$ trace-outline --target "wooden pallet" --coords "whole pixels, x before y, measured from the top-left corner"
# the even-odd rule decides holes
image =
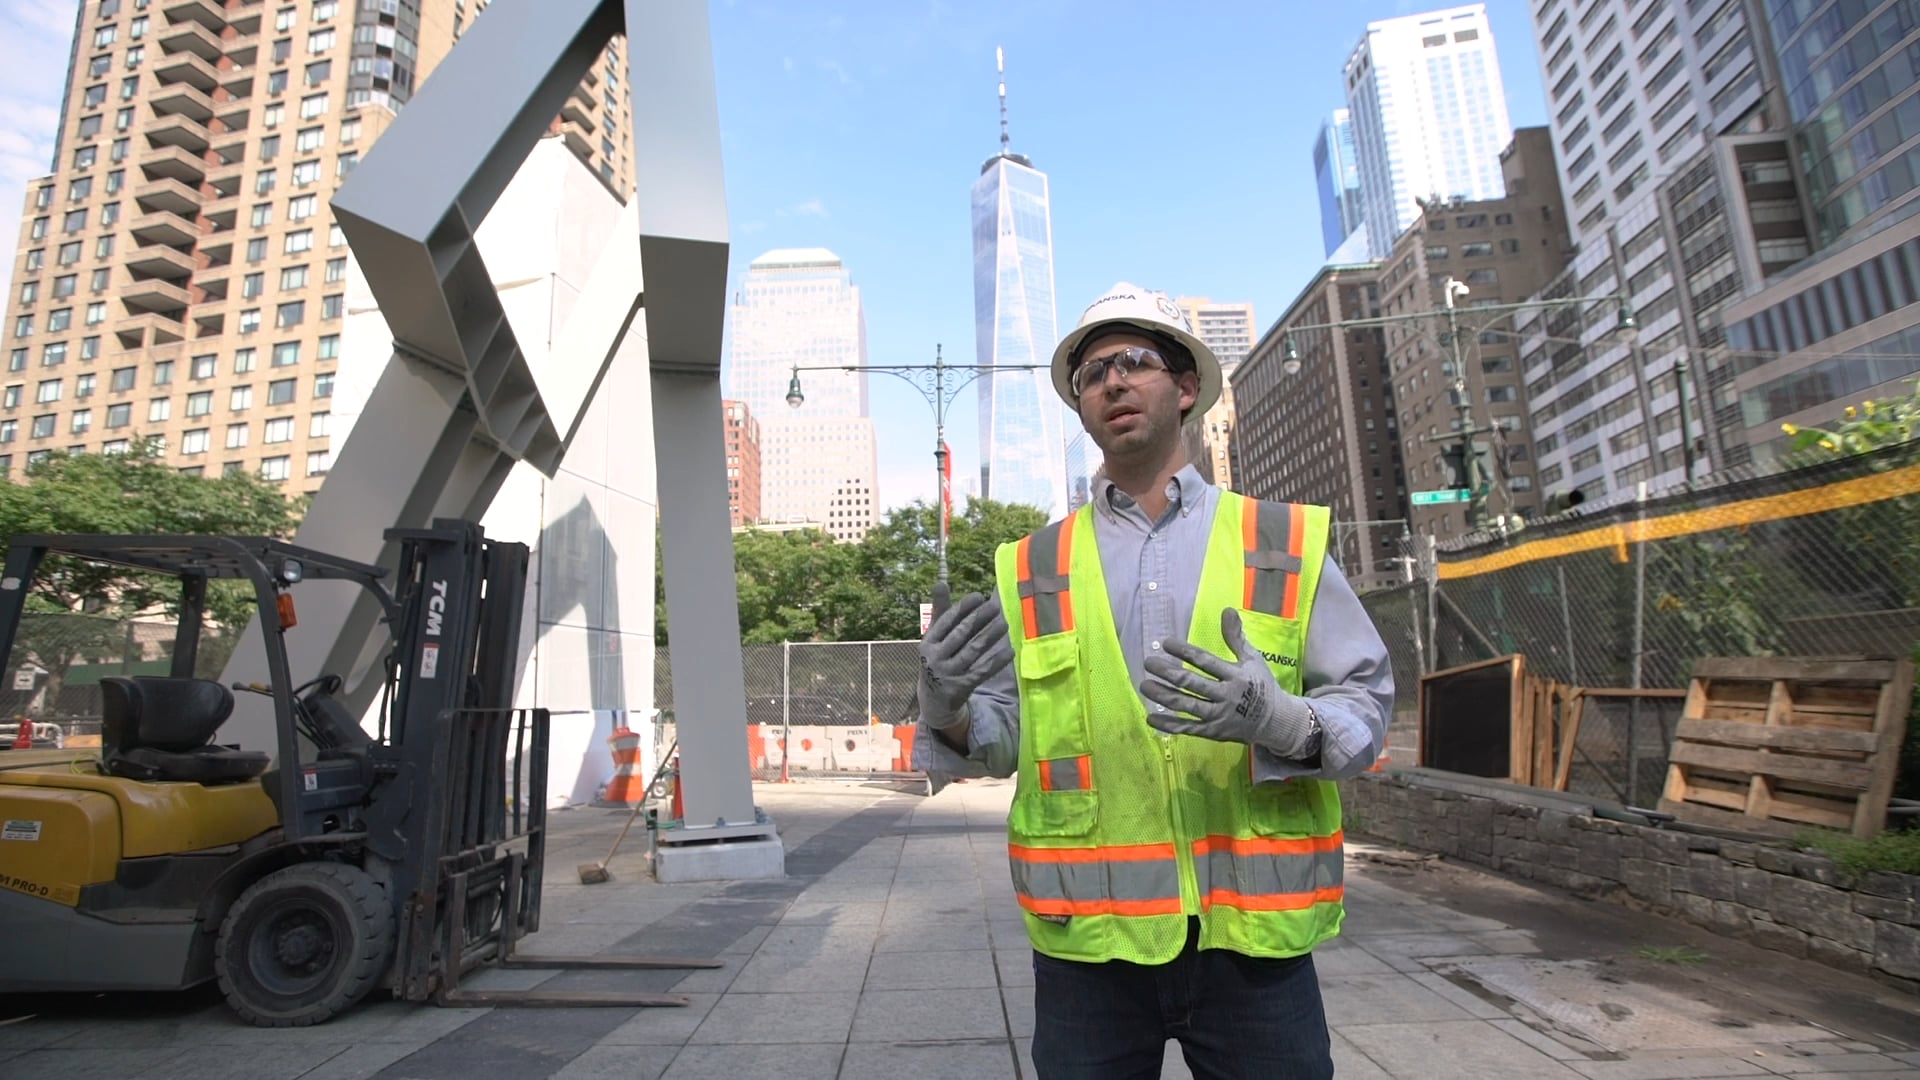
[[[1809,825],[1846,830],[1863,839],[1877,835],[1884,826],[1914,683],[1914,664],[1906,659],[1706,658],[1696,664],[1671,753],[1667,783],[1660,809],[1686,821],[1784,835]]]

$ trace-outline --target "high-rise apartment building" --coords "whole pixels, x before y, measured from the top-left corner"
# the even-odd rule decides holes
[[[1472,428],[1493,431],[1475,439],[1488,447],[1488,463],[1494,472],[1487,509],[1491,514],[1532,516],[1540,505],[1541,493],[1534,474],[1526,400],[1510,318],[1484,309],[1523,301],[1562,272],[1571,254],[1549,131],[1538,127],[1517,129],[1514,143],[1501,154],[1506,195],[1496,200],[1439,202],[1426,205],[1423,216],[1401,235],[1385,265],[1382,308],[1387,316],[1428,315],[1384,328],[1407,487],[1418,491],[1450,487],[1450,474],[1441,451],[1458,442],[1447,437],[1463,429],[1456,391],[1455,353],[1445,318],[1445,283],[1455,279],[1470,291],[1455,298],[1461,367]],[[1461,503],[1410,507],[1414,530],[1449,539],[1465,533],[1469,511]]]
[[[1359,173],[1350,111],[1344,108],[1335,110],[1316,136],[1313,155],[1325,254],[1330,261],[1365,261],[1365,249],[1365,237],[1355,240],[1347,252],[1352,258],[1342,259],[1336,255],[1364,226]]]
[[[874,523],[877,464],[873,426],[869,411],[866,332],[860,288],[839,256],[824,248],[770,250],[751,261],[731,304],[726,378],[729,398],[743,402],[759,423],[761,439],[761,519],[765,521],[809,520],[822,523],[839,540],[859,540]],[[849,370],[800,372],[804,402],[796,408],[786,401],[793,367],[845,367]]]
[[[1808,253],[1807,233],[1777,91],[1757,43],[1760,0],[1653,5],[1622,0],[1534,0],[1533,17],[1561,181],[1576,253],[1567,270],[1541,291],[1541,298],[1595,297],[1595,302],[1516,317],[1541,484],[1548,488],[1577,488],[1590,500],[1627,497],[1642,480],[1657,488],[1681,481],[1691,439],[1699,472],[1748,460],[1748,447],[1725,431],[1739,410],[1723,314],[1727,305]],[[1629,298],[1638,330],[1619,333],[1615,295]]]
[[[329,411],[351,254],[329,211],[329,198],[483,7],[454,0],[300,0],[271,5],[245,0],[88,0],[77,5],[72,57],[50,176],[31,183],[1,327],[8,366],[0,406],[0,471],[56,451],[113,452],[154,439],[187,472],[253,470],[298,492],[316,489],[332,463]],[[615,39],[555,123],[622,199],[632,191],[626,95],[613,91],[625,69],[622,40]],[[584,149],[579,134],[588,130],[602,137]]]
[[[1752,207],[1787,218],[1797,196],[1811,212],[1807,233],[1811,256],[1772,277],[1724,310],[1736,399],[1722,407],[1721,443],[1742,446],[1759,457],[1771,457],[1786,438],[1781,425],[1823,426],[1864,399],[1906,396],[1904,381],[1920,371],[1920,144],[1920,45],[1914,44],[1915,13],[1908,4],[1802,0],[1765,6],[1765,47],[1780,75],[1799,169],[1777,170],[1779,201]]]
[[[1006,122],[1005,81],[1001,81],[1001,150],[986,161],[971,188],[977,364],[986,365],[1040,365],[1038,370],[988,374],[978,380],[981,494],[988,499],[1037,507],[1053,518],[1064,516],[1069,502],[1063,462],[1070,421],[1045,367],[1057,342],[1049,180],[1026,156],[1011,151]]]
[[[761,444],[758,421],[744,401],[726,400],[723,404],[725,419],[725,440],[731,524],[735,527],[752,524],[761,519]]]
[[[1216,303],[1205,297],[1179,297],[1174,300],[1194,327],[1195,335],[1213,351],[1224,371],[1230,372],[1249,352],[1257,335],[1254,307],[1251,303]]]
[[[1099,450],[1093,443],[1090,435],[1082,429],[1073,435],[1066,446],[1066,471],[1068,487],[1068,512],[1072,514],[1091,500],[1094,471],[1098,468]]]
[[[1394,564],[1407,511],[1392,385],[1381,328],[1297,329],[1380,317],[1380,264],[1323,267],[1234,372],[1237,425],[1232,434],[1235,489],[1252,497],[1330,506],[1335,526],[1333,553],[1358,588],[1400,581]],[[1289,349],[1299,365],[1290,373]]]
[[[1359,174],[1363,217],[1371,258],[1383,257],[1398,236],[1420,213],[1418,199],[1463,197],[1469,199],[1499,198],[1503,193],[1498,154],[1513,138],[1491,25],[1483,3],[1370,22],[1344,67],[1345,87]]]

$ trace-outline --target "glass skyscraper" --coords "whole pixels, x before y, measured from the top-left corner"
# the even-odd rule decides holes
[[[1391,251],[1396,239],[1420,213],[1416,200],[1432,198],[1497,199],[1506,195],[1499,156],[1513,138],[1492,32],[1483,3],[1371,22],[1345,65],[1345,84],[1361,186],[1362,213],[1371,252],[1377,257]]]
[[[985,163],[972,189],[977,362],[984,365],[1047,364],[1057,340],[1048,178],[1024,157],[1004,148]],[[1056,518],[1066,515],[1068,503],[1064,462],[1068,417],[1044,367],[1034,371],[997,374],[979,379],[981,495],[1000,502],[1032,505]]]
[[[1322,127],[1315,141],[1313,156],[1322,223],[1324,252],[1331,260],[1346,242],[1363,224],[1359,173],[1349,109],[1336,109]],[[1354,258],[1333,261],[1367,262],[1365,251],[1359,251]]]

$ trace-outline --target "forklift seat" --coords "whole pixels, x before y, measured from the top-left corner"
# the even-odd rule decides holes
[[[111,775],[143,781],[177,781],[211,785],[248,781],[263,772],[270,762],[270,754],[211,745],[211,739],[234,708],[233,692],[217,681],[188,678],[152,677],[110,677],[101,679],[103,702],[102,752],[105,770]]]

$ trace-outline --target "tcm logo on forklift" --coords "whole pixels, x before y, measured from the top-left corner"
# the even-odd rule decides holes
[[[425,631],[427,635],[437,637],[442,635],[442,625],[446,606],[447,580],[442,580],[429,583],[433,594],[428,600]]]
[[[431,593],[427,605],[425,632],[427,636],[436,637],[442,636],[447,593],[447,580],[429,582]],[[436,678],[439,648],[436,642],[423,645],[419,675],[423,680]]]

